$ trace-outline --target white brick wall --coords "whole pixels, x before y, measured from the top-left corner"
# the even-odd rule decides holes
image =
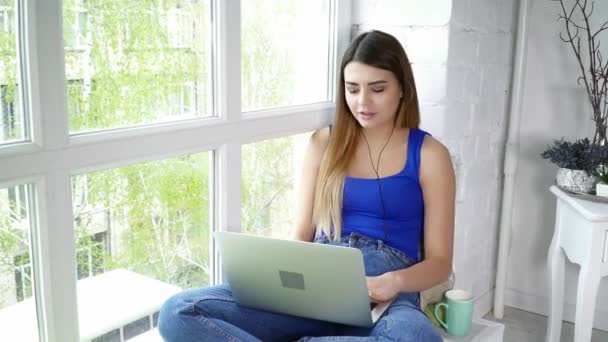
[[[427,1],[424,8],[417,7],[412,1],[394,2],[364,1],[360,0],[353,3],[354,34],[376,28],[396,36],[404,46],[414,69],[421,105],[422,127],[443,142],[450,150],[456,170],[457,184],[457,195],[454,268],[456,272],[456,286],[473,292],[478,301],[477,315],[485,314],[490,308],[495,279],[498,232],[499,206],[502,195],[502,163],[505,142],[507,105],[510,95],[510,82],[515,21],[514,17],[516,5],[514,0],[479,0]],[[448,22],[444,17],[445,7],[451,8]],[[415,18],[404,13],[416,12]]]
[[[499,206],[502,193],[502,161],[504,154],[503,147],[505,143],[507,105],[509,98],[512,53],[513,49],[515,1],[493,0],[454,0],[452,4],[452,15],[450,21],[449,51],[447,64],[449,89],[463,85],[461,90],[448,90],[447,113],[459,117],[468,124],[446,125],[452,129],[444,135],[460,147],[461,164],[457,212],[462,214],[457,216],[457,239],[465,239],[464,244],[456,244],[455,267],[457,274],[457,286],[470,290],[478,298],[491,296],[495,281]],[[485,311],[490,309],[489,303],[480,310]],[[462,108],[469,108],[470,113],[464,113]]]
[[[353,4],[353,23],[362,23],[374,25],[381,24],[399,27],[408,25],[419,26],[431,25],[432,26],[439,26],[447,24],[450,17],[452,0],[426,0],[422,1],[418,0],[355,0]]]

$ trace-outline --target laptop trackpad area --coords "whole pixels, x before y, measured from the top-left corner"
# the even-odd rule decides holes
[[[302,273],[292,272],[281,270],[279,270],[279,274],[282,286],[288,288],[294,289],[305,290],[304,277]]]

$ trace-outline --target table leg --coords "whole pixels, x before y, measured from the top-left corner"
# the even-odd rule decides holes
[[[591,340],[595,306],[595,300],[601,277],[597,268],[591,267],[595,265],[590,262],[582,266],[580,271],[578,284],[575,320],[575,331],[574,342],[587,342]]]
[[[564,279],[565,257],[563,252],[559,244],[559,231],[557,227],[550,246],[548,255],[550,290],[550,311],[548,319],[548,325],[546,338],[546,342],[559,342],[561,333],[563,309]]]

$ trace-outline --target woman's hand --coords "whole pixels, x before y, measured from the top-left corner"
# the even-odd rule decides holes
[[[397,295],[400,291],[396,280],[393,272],[388,272],[379,276],[373,277],[367,277],[368,294],[371,302],[378,303],[390,300]]]

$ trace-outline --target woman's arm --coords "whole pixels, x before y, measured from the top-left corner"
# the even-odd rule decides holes
[[[315,188],[320,166],[321,160],[329,141],[329,128],[323,128],[316,131],[311,135],[303,163],[296,214],[295,227],[292,236],[293,239],[305,241],[313,241],[315,229],[312,223],[312,217],[314,200]]]
[[[411,292],[422,291],[432,287],[447,279],[452,269],[455,204],[455,178],[454,171],[447,148],[431,136],[426,136],[421,151],[420,182],[422,189],[425,210],[424,225],[424,260],[413,266],[402,270],[386,273],[378,277],[368,278],[368,286],[371,298],[380,301],[388,300],[399,292]]]

